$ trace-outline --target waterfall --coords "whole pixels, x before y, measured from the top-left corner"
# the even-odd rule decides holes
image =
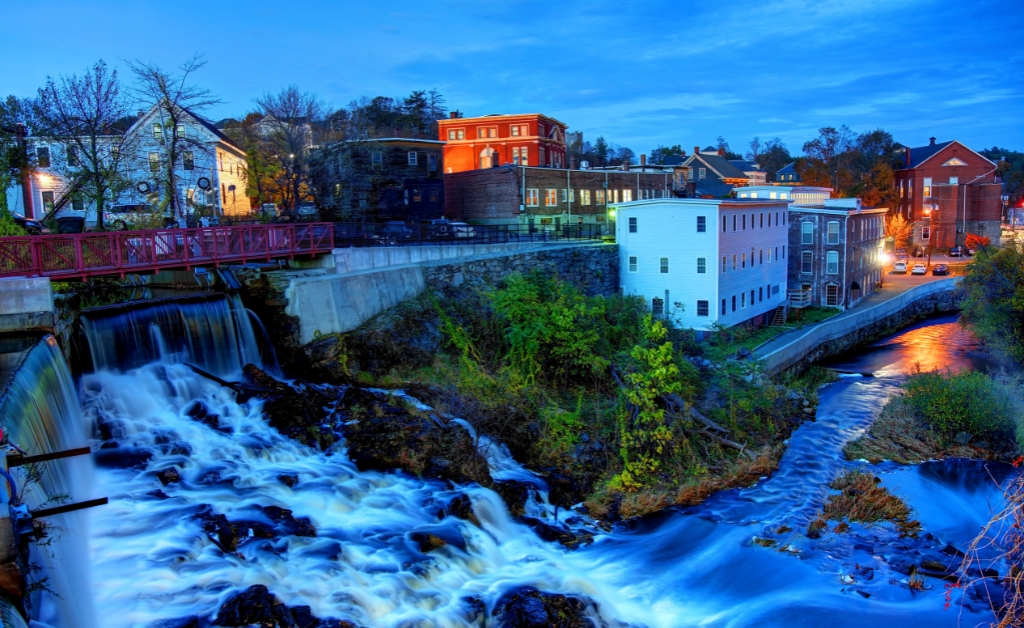
[[[181,298],[128,303],[90,309],[82,312],[82,327],[88,343],[88,354],[94,370],[131,370],[152,362],[177,363],[188,362],[215,374],[226,376],[237,372],[242,365],[251,363],[263,366],[260,347],[250,316],[237,295],[204,294]]]
[[[0,343],[0,387],[6,380],[6,387],[0,393],[0,422],[9,440],[31,455],[62,451],[88,445],[81,410],[70,372],[53,336],[42,337],[7,339]],[[44,624],[60,628],[92,628],[96,625],[89,585],[87,513],[80,511],[43,518],[48,527],[48,543],[32,543],[29,560],[41,569],[28,575],[29,582],[37,585],[29,600],[32,618]],[[33,510],[62,501],[82,501],[96,497],[92,482],[91,463],[87,455],[35,464],[38,474],[34,480],[28,481],[28,469],[23,467],[12,469],[24,505]]]

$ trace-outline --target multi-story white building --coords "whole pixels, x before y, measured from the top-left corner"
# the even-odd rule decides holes
[[[202,206],[213,208],[217,214],[240,215],[250,213],[250,203],[246,193],[246,153],[224,134],[199,116],[185,110],[184,122],[172,129],[158,107],[154,106],[147,111],[122,135],[104,136],[101,141],[109,153],[117,155],[128,187],[108,205],[157,205],[166,195],[169,134],[176,134],[179,141],[174,170],[175,194],[180,215]],[[74,150],[58,142],[29,137],[27,149],[33,168],[27,179],[28,194],[24,193],[20,185],[8,191],[10,206],[16,211],[32,218],[41,219],[53,208],[63,212],[83,212],[88,225],[95,223],[95,208],[70,185],[78,160]]]
[[[667,318],[679,326],[708,331],[715,323],[730,326],[750,321],[755,324],[770,322],[775,309],[786,301],[787,288],[788,200],[687,199],[661,198],[617,204],[616,238],[620,255],[620,282],[623,293],[643,296],[655,315]]]

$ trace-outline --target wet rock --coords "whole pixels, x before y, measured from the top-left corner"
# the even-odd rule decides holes
[[[503,499],[510,514],[514,517],[523,516],[525,513],[525,506],[529,497],[530,486],[526,483],[514,480],[504,480],[494,482],[493,489]]]
[[[874,576],[874,569],[870,567],[863,567],[857,566],[856,573],[859,579],[863,581],[869,581],[873,580]]]
[[[144,469],[153,456],[152,452],[142,449],[131,447],[116,446],[112,448],[103,448],[93,452],[94,461],[99,467],[129,469]]]
[[[149,625],[148,628],[201,628],[200,619],[194,616],[192,617],[162,621]]]
[[[467,495],[463,494],[457,496],[448,503],[445,509],[445,514],[468,521],[481,528],[480,522],[473,510],[471,501]]]
[[[958,557],[959,558],[965,558],[966,554],[951,544],[947,544],[942,551],[945,554]]]
[[[147,496],[150,496],[160,500],[169,499],[169,496],[161,490],[157,489],[158,490],[151,491],[146,493]]]
[[[297,484],[299,480],[299,476],[296,474],[281,474],[276,477],[281,483],[289,487],[293,487]]]
[[[305,387],[301,390],[288,384],[277,380],[254,365],[248,364],[243,367],[244,384],[235,386],[239,403],[245,398],[255,397],[263,401],[262,412],[268,423],[283,435],[315,448],[325,449],[334,444],[334,435],[330,429],[322,429],[328,418],[324,405],[331,400],[328,396],[337,392],[331,387]]]
[[[166,486],[172,483],[176,483],[180,481],[180,476],[178,470],[173,467],[157,472],[157,477],[165,487]]]
[[[871,597],[871,594],[865,591],[858,589],[857,588],[856,593],[857,593],[866,599]]]
[[[217,614],[214,624],[219,626],[236,627],[246,627],[255,625],[261,628],[293,628],[295,621],[290,609],[282,603],[263,585],[255,585],[250,587],[243,592],[235,594],[222,604]]]
[[[523,586],[506,593],[495,603],[494,616],[501,628],[594,628],[594,622],[587,617],[588,611],[596,607],[596,603],[586,598],[543,592],[533,587]]]
[[[188,443],[178,442],[170,446],[166,452],[170,455],[177,455],[187,457],[191,456],[193,449]]]
[[[954,441],[960,445],[966,445],[970,442],[973,437],[973,434],[966,432],[960,432],[954,437]]]
[[[274,539],[279,535],[274,527],[262,522],[253,520],[238,520],[229,523],[240,541],[250,538],[269,539]]]
[[[575,549],[583,545],[587,545],[593,542],[593,535],[585,531],[574,531],[564,527],[553,525],[539,519],[524,516],[517,518],[518,521],[532,528],[541,539],[550,542],[557,542],[570,549]]]
[[[421,532],[414,532],[410,534],[411,540],[416,543],[420,551],[425,554],[440,548],[446,546],[447,542],[443,539],[433,534]]]
[[[452,422],[447,424],[429,416],[411,413],[406,409],[393,405],[381,396],[353,388],[346,391],[342,401],[344,410],[351,417],[344,427],[349,456],[361,470],[385,470],[400,469],[419,476],[445,479],[460,483],[474,482],[489,487],[492,482],[486,460],[479,453],[472,438],[462,426]]]
[[[289,607],[295,628],[318,628],[321,623],[319,619],[313,615],[309,606]]]
[[[286,534],[303,537],[316,537],[317,533],[309,518],[305,517],[294,518],[292,511],[278,506],[261,507],[262,512],[282,530]]]
[[[216,430],[221,429],[219,414],[212,413],[207,405],[203,401],[195,400],[184,411],[185,415],[196,421]]]
[[[486,618],[487,608],[486,603],[478,596],[467,596],[460,599],[466,610],[465,617],[470,624],[474,624]]]
[[[226,553],[236,552],[239,540],[237,532],[224,514],[215,514],[211,506],[203,504],[196,512],[193,517],[199,521],[202,528],[209,538]]]

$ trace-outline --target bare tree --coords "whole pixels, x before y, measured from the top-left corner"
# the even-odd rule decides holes
[[[64,160],[54,160],[53,167],[59,171],[67,183],[64,197],[73,196],[89,200],[96,210],[97,228],[103,230],[104,205],[113,201],[131,184],[123,171],[123,155],[129,152],[122,133],[116,130],[117,122],[127,115],[129,106],[128,98],[123,94],[116,70],[110,70],[101,59],[82,75],[63,76],[56,80],[48,77],[45,86],[38,91],[36,110],[40,136],[62,146],[64,155]]]
[[[279,166],[281,182],[279,186],[284,207],[294,218],[298,203],[311,197],[310,172],[310,150],[317,139],[327,107],[319,97],[309,92],[302,92],[293,84],[275,93],[268,93],[255,100],[263,117],[259,124],[260,132],[266,146],[265,151]]]
[[[201,55],[197,54],[179,66],[176,72],[167,71],[152,63],[144,63],[137,60],[128,63],[137,79],[136,93],[140,101],[149,105],[157,105],[157,114],[162,131],[160,141],[164,157],[160,164],[162,180],[161,193],[161,209],[165,209],[170,216],[183,217],[185,213],[185,205],[179,196],[176,168],[183,163],[186,153],[207,152],[208,146],[198,138],[181,132],[190,118],[197,117],[200,112],[221,102],[210,90],[192,84],[193,75],[207,64]]]

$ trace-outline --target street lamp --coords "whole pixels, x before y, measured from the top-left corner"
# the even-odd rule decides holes
[[[931,269],[931,256],[933,245],[933,241],[936,236],[935,222],[936,224],[939,208],[939,204],[934,201],[929,206],[925,206],[924,211],[925,215],[929,217],[929,230],[927,267]]]

